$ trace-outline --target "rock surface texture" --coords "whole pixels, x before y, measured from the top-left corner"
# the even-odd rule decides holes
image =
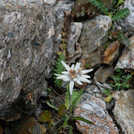
[[[118,41],[114,41],[114,42],[110,44],[104,52],[103,56],[102,63],[110,65],[112,65],[114,61],[118,58],[120,50],[120,43]]]
[[[114,69],[114,67],[112,66],[103,65],[101,66],[100,67],[95,73],[94,76],[94,80],[97,81],[102,82],[100,83],[105,83],[109,77],[113,75]]]
[[[134,69],[134,36],[133,36],[129,38],[130,44],[126,47],[124,49],[121,56],[118,61],[116,67],[117,68],[119,68],[126,69],[124,68],[129,69]]]
[[[107,16],[104,16],[100,15],[91,20],[88,20],[82,23],[83,24],[83,28],[81,34],[81,36],[79,42],[82,48],[82,55],[81,59],[82,63],[86,65],[86,66],[93,67],[100,65],[102,61],[102,55],[101,57],[103,50],[104,52],[105,46],[105,41],[107,34],[108,30],[111,26],[111,18]]]
[[[130,90],[128,91],[120,91],[119,93],[119,91],[114,94],[114,98],[116,99],[115,108],[114,106],[114,111],[115,119],[122,129],[122,131],[126,134],[133,134],[134,132],[134,90]]]
[[[74,115],[77,116],[81,117],[93,122],[96,125],[94,126],[95,125],[90,125],[86,123],[81,121],[77,121],[76,125],[77,125],[78,130],[84,134],[118,134],[118,129],[116,128],[114,123],[113,122],[112,118],[109,116],[107,110],[106,112],[106,107],[105,102],[98,98],[96,98],[92,96],[90,99],[83,102],[79,105],[75,111]]]
[[[133,35],[134,31],[134,1],[132,0],[125,0],[124,4],[124,8],[129,8],[130,12],[129,16],[122,20],[118,22],[118,26],[121,26],[124,31],[129,33],[129,34]]]
[[[69,54],[69,57],[72,57],[73,56],[75,52],[76,44],[77,43],[80,36],[82,27],[82,23],[74,22],[71,24],[70,31],[70,33],[68,41],[67,50]]]
[[[42,0],[23,0],[25,1],[19,0],[0,0],[0,119],[2,119],[10,121],[19,119],[24,114],[30,114],[34,109],[36,107],[37,101],[41,93],[42,89],[46,88],[45,78],[50,78],[51,74],[52,66],[53,68],[56,52],[58,48],[57,38],[60,33],[58,29],[62,29],[61,20],[57,19],[58,11],[64,15],[63,11],[57,8],[57,10],[49,4],[54,4],[52,0],[51,3],[47,4]]]

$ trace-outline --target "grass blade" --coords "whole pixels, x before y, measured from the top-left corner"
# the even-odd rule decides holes
[[[73,120],[79,120],[91,125],[96,125],[94,123],[88,120],[81,117],[73,117]]]
[[[46,100],[47,105],[52,108],[56,110],[57,112],[59,109],[57,107],[49,103],[51,102],[47,101]]]

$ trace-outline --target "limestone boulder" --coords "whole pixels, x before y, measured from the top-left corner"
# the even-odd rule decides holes
[[[11,121],[19,119],[22,115],[30,115],[37,106],[37,101],[42,91],[47,89],[47,85],[45,79],[52,77],[52,70],[55,63],[56,52],[57,52],[59,45],[58,38],[61,34],[62,30],[62,24],[61,24],[64,19],[64,14],[63,12],[71,7],[71,4],[64,3],[63,8],[66,4],[66,9],[62,10],[58,9],[58,7],[60,8],[63,6],[52,7],[54,1],[52,0],[51,3],[46,3],[42,0],[0,0],[0,119]],[[62,15],[63,13],[62,19],[58,16],[59,10]]]

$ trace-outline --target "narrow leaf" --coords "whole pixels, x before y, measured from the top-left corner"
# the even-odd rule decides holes
[[[73,126],[70,126],[70,133],[68,134],[73,134]]]
[[[52,132],[56,126],[63,121],[64,121],[65,118],[61,118],[61,119],[57,121],[51,129]]]
[[[51,102],[46,101],[47,105],[52,108],[56,110],[57,112],[58,110],[59,109],[55,106],[51,104],[49,103]]]
[[[69,109],[70,103],[70,94],[68,90],[65,97],[65,105],[67,108],[68,109]],[[73,91],[71,99],[71,105],[74,100],[79,94],[79,92],[77,91]],[[80,97],[76,103],[76,105],[78,105],[80,101],[81,98]]]
[[[81,94],[82,96],[83,90],[84,89],[81,89],[79,94],[74,100],[72,103],[71,108],[70,106],[70,111],[72,114],[74,107],[75,107],[77,103],[80,98]]]
[[[94,123],[88,120],[81,117],[73,117],[73,120],[79,120],[91,125],[96,125]]]
[[[68,122],[70,118],[68,115],[64,121],[63,126],[64,130],[67,126],[68,124]]]

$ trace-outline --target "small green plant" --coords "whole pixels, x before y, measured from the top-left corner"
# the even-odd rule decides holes
[[[106,89],[101,92],[107,96],[104,100],[107,102],[110,102],[112,99],[112,91],[110,89]]]
[[[110,84],[113,88],[114,89],[117,91],[124,90],[124,89],[128,89],[130,87],[129,82],[130,78],[131,80],[132,75],[130,74],[126,74],[122,71],[124,70],[122,70],[118,68],[117,70],[116,68],[115,75],[111,76],[112,80],[113,78],[113,83],[110,83]]]
[[[65,63],[65,56],[62,54],[60,54],[57,60],[56,65],[54,70],[54,74],[60,74],[61,74],[61,72],[65,70],[63,65],[62,65],[61,61],[64,61]],[[55,78],[58,78],[54,75],[53,77],[54,79],[54,83],[58,86],[56,87],[61,88],[62,80],[58,79]]]
[[[74,66],[74,63],[70,68],[65,62],[61,61],[61,62],[65,68],[67,70],[60,73],[62,74],[55,74],[57,77],[57,79],[62,79],[64,81],[68,81],[69,83],[67,87],[67,93],[65,99],[65,104],[61,106],[65,108],[59,108],[58,115],[63,116],[63,125],[60,126],[65,129],[66,127],[70,126],[70,133],[72,133],[72,129],[71,122],[73,122],[73,120],[80,120],[85,122],[89,124],[93,124],[93,123],[81,117],[73,117],[73,111],[75,107],[78,103],[78,102],[80,99],[81,93],[82,95],[83,90],[80,91],[80,93],[72,91],[75,89],[73,89],[74,85],[75,82],[80,85],[82,85],[82,82],[92,83],[86,78],[90,78],[90,76],[86,75],[85,74],[92,71],[93,69],[86,70],[82,70],[80,66],[81,65],[80,63],[76,63],[76,66]],[[65,111],[64,112],[64,113],[61,112]]]
[[[66,94],[65,104],[61,104],[58,109],[57,107],[56,107],[48,102],[47,104],[52,108],[56,110],[57,110],[58,114],[58,118],[59,118],[55,124],[54,123],[53,127],[51,127],[50,133],[54,133],[56,134],[62,129],[69,129],[69,133],[72,134],[73,132],[72,130],[74,125],[73,123],[77,120],[83,121],[89,124],[93,125],[95,124],[90,121],[81,117],[74,117],[73,113],[74,109],[79,102],[80,101],[80,97],[83,91],[83,90],[73,92],[71,98],[70,98],[69,93],[70,95],[69,89],[67,90],[68,92]],[[46,118],[51,117],[51,116],[50,112],[48,117],[48,114],[47,117],[43,117],[44,116],[40,117],[41,118]],[[52,122],[52,118],[49,118],[49,121]],[[71,102],[72,103],[68,103],[70,102],[70,99],[72,99]],[[48,122],[48,119],[47,120]]]
[[[129,15],[130,11],[128,8],[123,8],[125,9],[122,9],[118,11],[114,14],[112,12],[112,21],[118,21],[122,19],[127,17]]]
[[[106,8],[106,7],[102,1],[103,0],[89,0],[90,3],[102,11],[103,14],[108,15],[108,8]]]
[[[124,18],[128,16],[130,12],[131,11],[127,8],[124,8],[120,10],[116,10],[118,9],[116,8],[124,2],[121,0],[118,1],[116,5],[115,3],[117,2],[114,0],[112,5],[110,9],[112,10],[110,12],[109,10],[102,1],[103,0],[89,0],[90,3],[96,7],[101,10],[104,15],[109,15],[112,19],[112,21],[119,21],[119,20]]]

